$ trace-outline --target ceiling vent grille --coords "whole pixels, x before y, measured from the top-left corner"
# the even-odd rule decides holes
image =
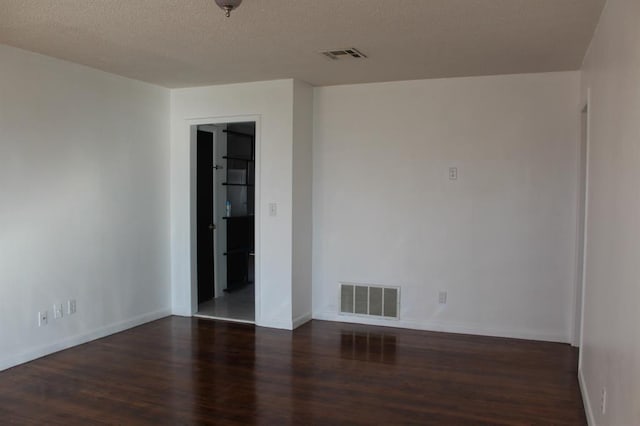
[[[347,315],[360,315],[390,319],[399,319],[400,295],[400,288],[347,283],[340,283],[340,313]]]
[[[346,48],[342,49],[331,50],[320,52],[325,56],[333,60],[337,60],[343,58],[350,58],[363,59],[368,57],[356,48]]]

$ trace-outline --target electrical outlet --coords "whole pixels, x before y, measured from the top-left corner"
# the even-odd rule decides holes
[[[440,291],[439,294],[439,304],[446,304],[447,302],[447,292],[445,291]]]
[[[70,316],[71,315],[76,313],[76,300],[74,299],[72,299],[67,301],[67,312]]]
[[[457,180],[458,176],[458,171],[457,167],[450,167],[449,170],[449,179],[452,180]]]
[[[55,319],[59,319],[63,317],[63,310],[64,312],[63,305],[61,304],[54,304],[53,308],[54,318]]]
[[[607,394],[606,388],[602,388],[601,397],[601,412],[603,415],[606,414]]]
[[[38,325],[39,327],[44,326],[48,324],[48,313],[45,309],[45,311],[40,311],[38,314]]]

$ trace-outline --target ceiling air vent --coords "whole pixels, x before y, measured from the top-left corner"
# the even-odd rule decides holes
[[[347,48],[345,49],[330,50],[321,52],[324,55],[331,59],[336,60],[343,58],[350,58],[348,57],[359,59],[367,58],[367,56],[355,48]]]

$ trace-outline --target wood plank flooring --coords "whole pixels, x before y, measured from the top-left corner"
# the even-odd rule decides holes
[[[576,373],[577,352],[568,345],[313,321],[292,332],[200,319],[169,317],[16,367],[0,373],[0,424],[73,425],[122,424],[165,424],[364,425],[468,425],[586,424]]]

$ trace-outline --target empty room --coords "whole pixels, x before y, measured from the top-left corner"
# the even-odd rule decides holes
[[[0,0],[0,424],[20,425],[164,424],[367,425],[640,425],[640,196],[640,0]]]

